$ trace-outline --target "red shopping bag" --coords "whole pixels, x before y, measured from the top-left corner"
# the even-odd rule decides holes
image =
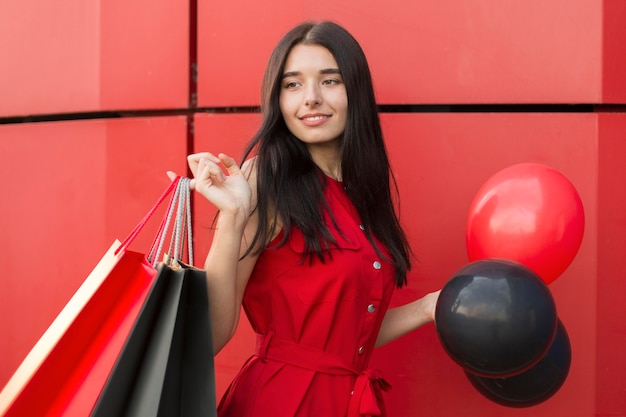
[[[0,394],[0,417],[24,417],[39,416],[46,417],[69,416],[83,417],[89,414],[95,405],[144,303],[156,276],[156,269],[143,255],[126,249],[160,204],[177,185],[176,180],[168,188],[150,211],[124,242],[115,241],[90,274],[29,353]]]

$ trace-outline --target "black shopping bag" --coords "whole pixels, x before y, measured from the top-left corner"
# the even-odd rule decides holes
[[[205,417],[216,416],[215,380],[206,278],[204,271],[188,267],[173,268],[162,262],[158,268],[158,275],[128,340],[101,395],[91,416],[96,417],[128,416],[183,417]]]

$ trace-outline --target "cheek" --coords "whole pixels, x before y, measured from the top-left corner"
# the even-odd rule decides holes
[[[348,115],[348,105],[347,100],[343,99],[345,100],[340,100],[337,104],[335,108],[336,110],[341,116],[344,122],[344,124],[347,119]]]
[[[289,96],[290,95],[281,94],[280,98],[279,99],[280,110],[283,117],[284,118],[286,118],[294,113],[294,102],[293,97]]]
[[[293,106],[291,104],[290,100],[286,99],[282,96],[281,96],[279,101],[280,111],[284,122],[288,130],[293,134],[294,132],[294,121],[293,119],[295,114],[293,110]]]
[[[332,100],[333,106],[335,110],[340,113],[345,117],[348,111],[348,100],[345,91],[336,91],[338,92],[328,99]]]

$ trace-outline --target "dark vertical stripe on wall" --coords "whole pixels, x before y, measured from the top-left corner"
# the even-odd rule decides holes
[[[189,111],[187,114],[187,141],[186,148],[187,154],[195,153],[195,112],[198,102],[197,98],[198,62],[198,55],[197,51],[198,47],[198,16],[198,0],[189,0],[189,63],[188,67],[189,71],[188,102]],[[191,178],[191,173],[188,168],[187,176]]]

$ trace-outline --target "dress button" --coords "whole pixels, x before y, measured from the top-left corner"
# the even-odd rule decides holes
[[[373,264],[374,269],[378,270],[381,269],[381,265],[382,266],[380,262],[379,261],[375,261]]]
[[[360,224],[359,227],[363,232],[365,230],[365,226],[362,224]]]
[[[372,313],[376,311],[376,306],[374,304],[370,304],[369,306],[368,304],[367,311],[370,313]]]
[[[362,355],[363,354],[365,350],[364,346],[360,346],[362,347],[359,347],[358,352],[359,355]]]

